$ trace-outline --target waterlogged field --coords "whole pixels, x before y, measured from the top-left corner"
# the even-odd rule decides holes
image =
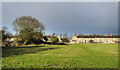
[[[43,45],[29,46],[25,46],[9,48],[3,48],[2,53],[3,51],[2,66],[4,68],[37,68],[117,68],[118,66],[118,44],[70,44],[66,45]]]

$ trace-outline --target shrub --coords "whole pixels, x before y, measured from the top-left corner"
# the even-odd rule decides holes
[[[43,37],[47,44],[48,38],[45,36]]]
[[[69,43],[69,39],[68,38],[64,38],[63,37],[62,42],[65,42]]]
[[[14,46],[20,46],[22,44],[15,42],[13,42],[9,45]]]
[[[45,42],[40,39],[37,40],[34,40],[33,43],[36,44],[41,44]]]
[[[11,42],[2,42],[2,46],[11,46],[10,43]]]
[[[52,43],[57,43],[58,42],[58,38],[56,36],[52,36],[50,39]]]

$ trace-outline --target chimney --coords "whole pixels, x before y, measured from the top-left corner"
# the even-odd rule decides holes
[[[101,33],[99,33],[99,36],[101,36]]]
[[[88,37],[90,35],[88,32]]]
[[[78,33],[75,35],[78,36]]]
[[[112,36],[112,33],[110,33],[110,36]]]

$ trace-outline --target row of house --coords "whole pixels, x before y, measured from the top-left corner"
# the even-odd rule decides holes
[[[109,34],[111,35],[101,35],[99,32],[99,35],[89,35],[91,34],[85,35],[79,35],[77,34],[73,36],[70,42],[71,43],[115,43],[120,42],[120,36],[116,35],[112,35],[112,33]]]
[[[116,35],[112,35],[112,33],[109,34],[111,35],[101,35],[99,32],[99,35],[89,35],[91,34],[85,35],[80,35],[76,34],[71,38],[70,43],[115,43],[120,42],[120,36]],[[17,39],[17,37],[15,36],[11,36],[11,38],[6,40],[9,41],[11,42]],[[59,36],[55,34],[54,36],[56,36],[58,38],[59,42],[62,42],[61,38]],[[51,42],[50,39],[51,35],[47,35],[49,36],[46,36],[48,40],[47,42]],[[43,41],[45,41],[44,38]],[[44,34],[44,36],[45,36],[45,35]]]

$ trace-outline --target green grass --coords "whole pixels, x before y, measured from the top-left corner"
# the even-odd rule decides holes
[[[118,44],[69,44],[67,45],[44,45],[28,46],[20,47],[14,48],[16,47],[10,48],[4,48],[3,50],[2,67],[5,68],[38,68],[117,68],[118,66]]]

